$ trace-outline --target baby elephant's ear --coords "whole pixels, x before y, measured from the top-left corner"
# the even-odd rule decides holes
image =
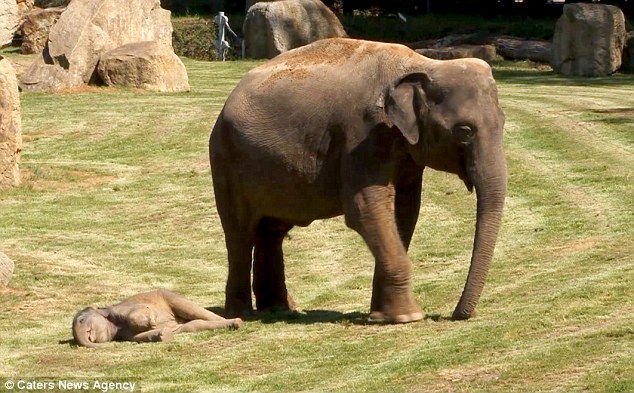
[[[385,109],[388,119],[397,127],[408,142],[413,145],[418,142],[420,134],[420,129],[424,123],[429,109],[423,86],[431,81],[425,73],[411,73],[397,80],[395,84],[389,88],[385,98]]]

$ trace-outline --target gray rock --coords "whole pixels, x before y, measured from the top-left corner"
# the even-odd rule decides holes
[[[568,76],[603,76],[610,75],[621,67],[626,32],[624,15],[618,7],[600,4],[574,3],[576,4],[566,4],[562,15],[557,22],[553,39],[553,61],[552,65],[555,71]]]
[[[291,49],[303,46],[321,39],[347,36],[346,32],[335,14],[319,0],[283,0],[270,2],[259,2],[250,7],[246,16],[243,28],[245,40],[245,56],[251,58],[271,58]]]

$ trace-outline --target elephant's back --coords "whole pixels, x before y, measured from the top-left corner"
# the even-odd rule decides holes
[[[420,62],[422,57],[407,47],[400,45],[342,38],[319,40],[312,44],[286,52],[255,68],[248,73],[238,87],[247,89],[253,94],[260,94],[274,95],[283,93],[289,89],[311,89],[307,93],[320,96],[330,95],[332,97],[336,92],[345,89],[349,91],[359,88],[369,89],[382,79],[388,79],[413,63]]]

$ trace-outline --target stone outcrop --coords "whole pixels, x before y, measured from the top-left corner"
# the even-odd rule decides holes
[[[249,8],[243,27],[245,42],[245,56],[251,58],[271,58],[283,52],[309,44],[320,39],[347,36],[344,29],[336,15],[319,0],[282,0],[271,2],[259,2]]]
[[[23,54],[34,54],[42,52],[46,45],[50,31],[56,23],[65,9],[65,7],[56,7],[44,9],[37,8],[25,15],[24,20],[17,34],[20,36],[21,46],[21,50]]]
[[[108,86],[124,86],[162,92],[181,92],[190,90],[187,73],[184,65],[171,48],[155,41],[146,41],[142,42],[131,43],[103,53],[97,66],[99,75]]]
[[[13,261],[9,258],[2,252],[0,250],[0,287],[7,286],[12,278],[15,266]]]
[[[22,144],[20,104],[20,99],[17,80],[14,69],[7,59],[0,56],[0,189],[18,185],[20,181],[19,163]]]
[[[102,53],[129,43],[141,41],[157,41],[171,48],[172,32],[170,12],[161,8],[159,0],[84,0],[71,2],[50,32],[48,41],[41,55],[24,75],[21,81],[22,91],[37,91],[41,92],[56,91],[78,87],[88,83],[99,83],[96,67]]]
[[[461,58],[478,58],[490,63],[495,62],[497,55],[496,47],[492,45],[462,45],[462,46],[439,48],[417,49],[416,52],[434,59],[445,60]]]
[[[562,15],[557,22],[553,39],[553,61],[552,65],[555,71],[568,76],[604,76],[612,74],[621,67],[626,31],[624,15],[618,7],[600,4],[573,3],[565,5]]]
[[[20,19],[19,18],[19,9],[16,0],[0,0],[0,48],[11,44],[13,40],[13,37],[18,28]]]

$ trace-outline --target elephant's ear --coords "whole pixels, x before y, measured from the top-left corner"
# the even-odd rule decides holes
[[[110,310],[107,308],[99,308],[95,310],[96,312],[105,318],[109,318],[111,314],[110,315]]]
[[[428,110],[427,101],[423,88],[424,84],[429,83],[430,79],[426,74],[420,73],[411,73],[397,80],[389,89],[385,97],[384,108],[388,118],[400,131],[408,142],[413,145],[418,142],[420,134],[420,128],[423,124],[427,115]]]

